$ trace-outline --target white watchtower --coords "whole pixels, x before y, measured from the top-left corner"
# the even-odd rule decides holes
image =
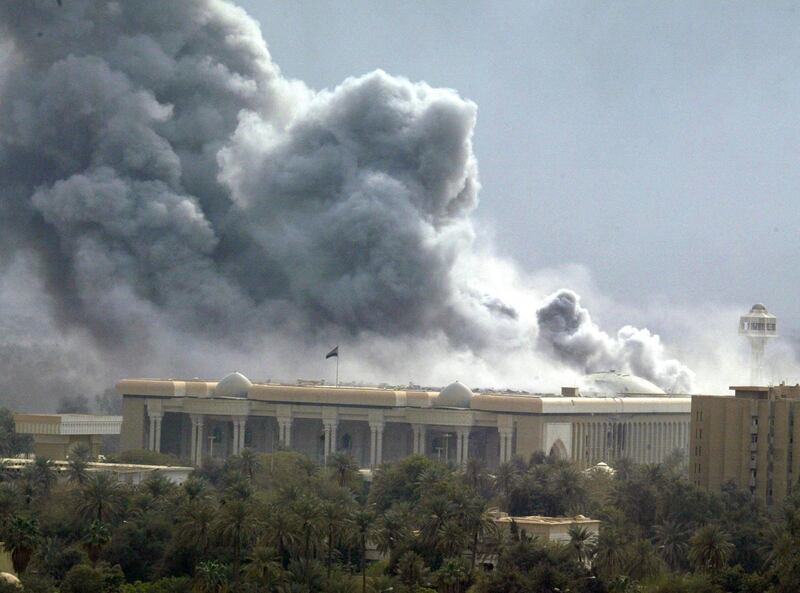
[[[769,313],[763,304],[758,303],[752,306],[750,312],[740,317],[739,326],[739,334],[747,338],[751,346],[751,385],[759,385],[762,380],[762,369],[764,352],[766,343],[769,339],[777,337],[777,320],[775,316]]]

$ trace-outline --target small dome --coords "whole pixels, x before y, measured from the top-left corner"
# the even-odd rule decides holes
[[[22,588],[20,580],[13,574],[6,572],[0,572],[0,582],[2,582],[11,585],[15,585],[21,590]]]
[[[218,382],[214,390],[214,396],[246,398],[249,390],[252,385],[251,381],[244,375],[237,371],[228,375]]]
[[[469,408],[473,393],[471,389],[456,380],[443,389],[439,394],[435,403],[436,407]]]
[[[766,306],[760,303],[757,303],[752,306],[751,310],[754,311],[767,311]]]

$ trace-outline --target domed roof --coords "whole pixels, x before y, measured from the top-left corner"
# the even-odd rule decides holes
[[[214,390],[214,396],[246,398],[249,389],[252,385],[250,380],[240,372],[236,371],[228,375],[218,382]]]
[[[3,582],[7,584],[13,585],[17,585],[21,591],[21,583],[19,579],[13,574],[6,572],[0,572],[0,582]]]
[[[582,378],[580,382],[580,390],[582,394],[590,396],[621,396],[632,395],[665,396],[666,394],[661,388],[647,380],[634,375],[612,371],[589,374]]]
[[[466,386],[458,381],[456,381],[443,388],[438,395],[435,405],[439,407],[469,408],[473,392]]]
[[[751,311],[767,311],[766,306],[760,303],[756,303],[751,307]]]

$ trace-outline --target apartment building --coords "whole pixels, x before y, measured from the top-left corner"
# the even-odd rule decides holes
[[[734,396],[693,396],[691,405],[690,454],[690,475],[694,483],[711,491],[718,491],[726,482],[733,482],[767,504],[780,504],[796,486],[800,473],[800,454],[795,449],[795,443],[800,442],[800,385],[789,386],[783,384],[776,386],[732,386]]]

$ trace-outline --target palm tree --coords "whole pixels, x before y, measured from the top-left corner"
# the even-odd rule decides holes
[[[79,486],[83,486],[86,482],[88,478],[88,461],[80,457],[72,456],[68,461],[68,466],[67,471],[68,481],[73,484],[77,484]]]
[[[193,589],[193,593],[227,593],[228,589],[228,584],[227,567],[221,563],[211,561],[198,564],[195,571],[195,577]]]
[[[262,514],[262,523],[266,529],[270,539],[275,547],[283,569],[287,569],[289,562],[289,550],[294,541],[297,532],[296,525],[296,518],[293,513],[287,513],[283,504],[276,502],[266,505]]]
[[[379,520],[373,534],[373,538],[379,552],[390,557],[390,565],[393,565],[392,556],[395,550],[409,537],[410,533],[409,525],[411,520],[409,509],[404,505],[400,504],[396,504],[385,513]]]
[[[440,530],[450,517],[454,515],[455,511],[454,505],[448,497],[442,496],[437,496],[428,502],[427,513],[423,514],[422,519],[421,532],[424,543],[431,547],[436,548]]]
[[[250,541],[252,533],[252,523],[249,505],[246,501],[235,499],[224,502],[218,521],[218,527],[221,541],[224,545],[229,546],[233,554],[233,563],[232,570],[234,583],[238,582],[240,574],[241,559],[244,546]]]
[[[728,534],[715,524],[708,524],[696,530],[689,543],[689,559],[694,567],[701,571],[715,573],[725,567],[735,550]]]
[[[57,480],[53,463],[51,460],[43,457],[37,457],[34,462],[25,469],[25,476],[28,482],[36,494],[47,495]]]
[[[122,505],[122,488],[111,474],[103,473],[95,473],[90,476],[81,490],[78,505],[78,509],[86,521],[94,519],[101,522],[107,522],[113,519],[120,512]]]
[[[193,475],[192,475],[182,484],[183,492],[189,500],[195,500],[203,498],[208,494],[208,483],[204,480]]]
[[[325,523],[327,552],[326,565],[326,569],[327,577],[330,579],[333,562],[333,551],[341,532],[351,518],[352,496],[347,490],[334,486],[338,491],[322,504],[321,513]]]
[[[91,562],[95,565],[104,546],[111,540],[111,535],[107,527],[102,523],[95,519],[90,525],[86,535],[83,540],[84,546]]]
[[[369,509],[363,508],[356,512],[353,518],[353,522],[357,532],[359,540],[360,554],[360,567],[362,579],[362,593],[366,593],[366,580],[365,559],[367,539],[375,519],[375,515]]]
[[[291,512],[296,518],[297,527],[303,542],[302,557],[304,561],[304,572],[307,576],[312,574],[310,566],[316,541],[315,537],[319,530],[319,525],[321,518],[321,505],[318,498],[308,494],[303,494],[291,504]]]
[[[239,461],[242,472],[247,476],[248,480],[252,482],[261,465],[257,455],[252,449],[243,449],[239,455]]]
[[[453,557],[460,554],[464,549],[469,538],[462,525],[462,521],[458,518],[454,516],[446,521],[439,527],[436,540],[436,548],[445,557]]]
[[[484,463],[482,459],[476,457],[472,457],[468,459],[464,473],[464,480],[475,492],[479,492],[487,482],[487,475]]]
[[[503,502],[504,510],[508,510],[508,503],[512,491],[518,482],[519,476],[519,472],[516,466],[510,462],[503,462],[497,469],[494,475],[494,489],[500,495]]]
[[[627,561],[627,567],[625,572],[630,576],[638,580],[643,580],[651,578],[657,575],[661,572],[663,564],[659,557],[655,553],[652,546],[648,540],[643,539],[639,539],[626,547]]]
[[[497,530],[497,525],[494,520],[497,516],[497,509],[489,506],[488,501],[481,497],[474,497],[467,503],[465,511],[465,526],[471,539],[471,566],[474,571],[477,558],[479,544],[487,535],[492,536]]]
[[[570,542],[570,547],[574,550],[578,562],[584,564],[588,563],[591,550],[596,540],[596,535],[584,527],[579,525],[572,525],[568,531]]]
[[[447,558],[439,569],[435,574],[435,579],[438,585],[440,593],[459,593],[469,578],[462,559],[460,558]]]
[[[670,568],[674,571],[678,571],[685,564],[688,548],[688,533],[686,529],[674,522],[669,521],[654,527],[654,536],[653,541],[661,557]]]
[[[195,547],[201,557],[205,556],[208,551],[210,537],[211,525],[217,515],[216,509],[209,500],[201,498],[199,499],[191,499],[180,506],[176,519],[176,532],[180,540]]]
[[[174,489],[173,483],[163,476],[159,471],[154,472],[143,482],[142,487],[146,492],[156,500],[160,500],[168,496]]]
[[[3,532],[3,548],[10,553],[14,570],[18,575],[24,572],[39,541],[40,535],[38,521],[34,518],[21,515],[13,515]]]
[[[358,470],[358,466],[352,456],[342,452],[337,452],[330,456],[327,463],[330,469],[331,475],[337,484],[341,487],[351,488],[360,481],[360,476]]]
[[[423,583],[427,580],[428,570],[422,557],[412,551],[408,551],[401,556],[398,560],[397,571],[399,579],[409,590],[413,591],[418,585]]]
[[[283,568],[275,548],[263,545],[256,545],[248,559],[248,563],[245,568],[245,573],[247,577],[261,585],[275,585],[283,580]]]
[[[625,547],[629,539],[618,529],[612,526],[604,526],[601,530],[597,542],[593,565],[605,578],[611,579],[620,574],[626,565],[627,557]]]
[[[88,464],[91,458],[91,450],[87,444],[81,442],[73,447],[68,458],[68,466],[67,473],[69,482],[80,486],[84,484],[88,477]]]

